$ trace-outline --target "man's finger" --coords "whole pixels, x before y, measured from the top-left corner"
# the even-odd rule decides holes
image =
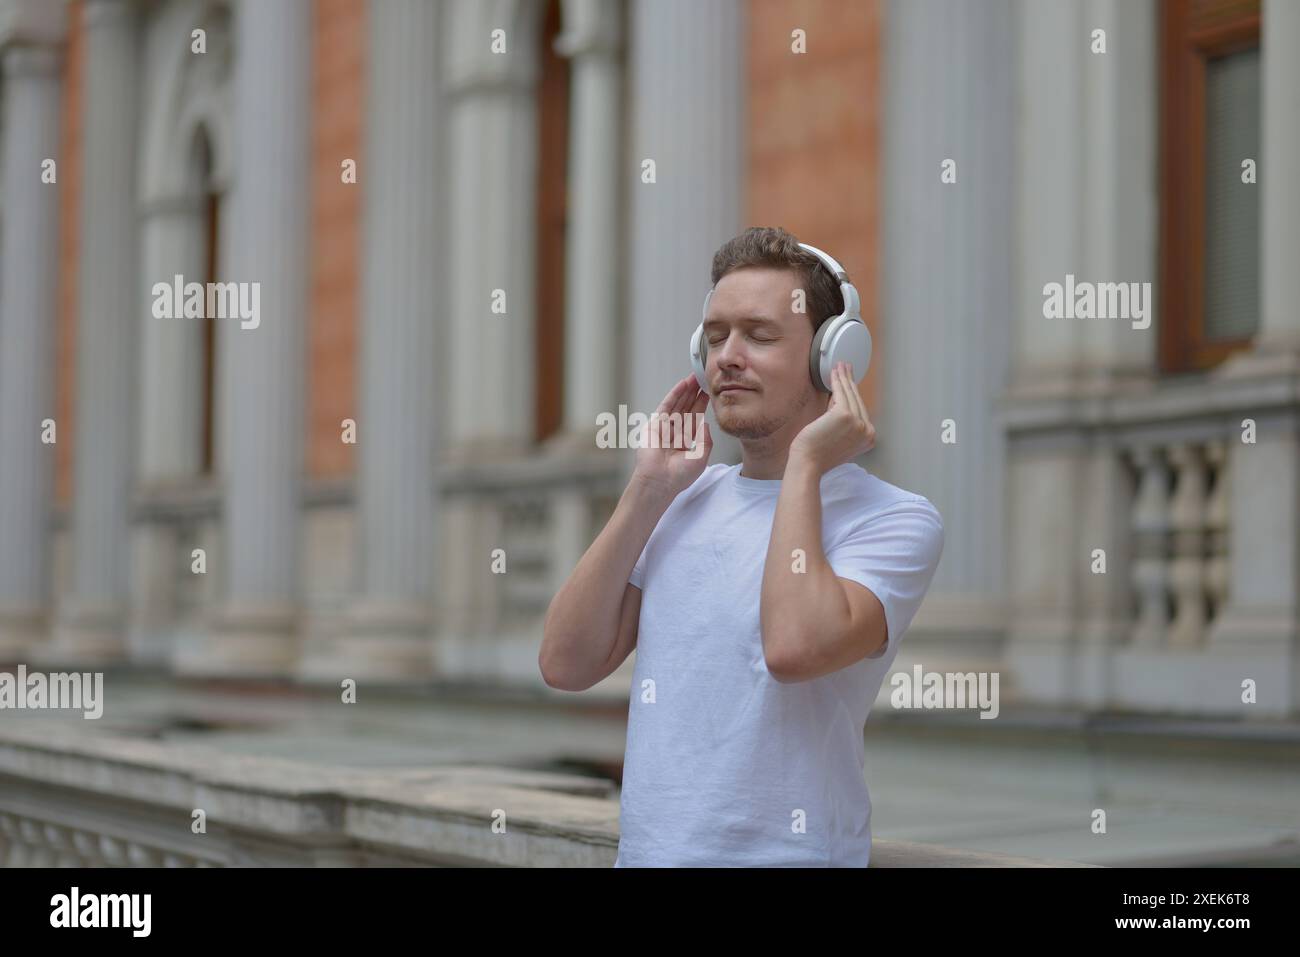
[[[837,363],[832,376],[835,393],[838,397],[841,405],[852,415],[856,416],[857,411],[852,401],[850,382],[843,364]]]
[[[683,388],[686,380],[682,379],[677,382],[657,407],[655,411],[660,413],[668,411],[676,400],[677,395]]]
[[[841,363],[836,363],[832,369],[832,374],[831,383],[833,400],[838,400],[838,405],[842,406],[852,411],[852,407],[847,404],[849,399],[844,393],[844,387],[841,372]]]
[[[844,372],[845,388],[849,395],[849,399],[853,406],[856,413],[865,424],[869,421],[866,411],[856,384],[853,379],[851,369],[851,365],[846,365]]]
[[[683,380],[684,388],[673,405],[663,417],[661,423],[661,428],[668,437],[665,441],[665,447],[686,448],[684,440],[694,424],[686,422],[696,412],[702,411],[701,401],[707,402],[708,394],[699,388],[698,384],[693,375]],[[675,413],[678,417],[675,424],[671,417]]]
[[[700,390],[697,382],[693,375],[682,381],[684,386],[669,412],[686,412],[694,403]]]
[[[868,451],[874,447],[874,428],[864,403],[850,372],[846,377],[848,381],[848,387],[852,393],[852,399],[856,404],[860,418],[867,430],[869,442]]]

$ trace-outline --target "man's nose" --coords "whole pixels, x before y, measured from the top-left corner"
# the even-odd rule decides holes
[[[743,354],[742,335],[738,332],[733,330],[719,346],[714,349],[710,350],[710,354],[716,357],[716,364],[720,367],[738,365]]]

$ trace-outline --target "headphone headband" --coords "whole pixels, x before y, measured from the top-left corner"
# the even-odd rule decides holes
[[[849,283],[849,278],[847,273],[835,259],[823,251],[806,243],[799,242],[799,246],[819,258],[840,283]]]

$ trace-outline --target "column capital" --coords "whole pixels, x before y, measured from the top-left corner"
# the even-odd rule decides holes
[[[458,0],[447,9],[448,21],[443,47],[446,91],[452,96],[477,92],[527,91],[535,83],[538,69],[538,32],[541,28],[542,5],[513,0],[505,0],[500,5]],[[492,52],[493,32],[499,29],[504,31],[506,53]]]
[[[571,58],[594,55],[610,56],[618,52],[622,45],[623,38],[622,5],[601,0],[563,0],[562,13],[562,31],[553,44],[557,54]]]
[[[87,28],[116,23],[134,18],[139,7],[139,0],[83,0],[82,21]]]

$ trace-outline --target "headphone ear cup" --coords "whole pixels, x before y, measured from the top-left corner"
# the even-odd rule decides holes
[[[690,351],[692,367],[699,386],[704,392],[709,393],[709,387],[706,373],[708,344],[703,329],[703,323],[701,323],[692,335]]]
[[[845,362],[851,364],[853,381],[860,382],[865,376],[870,362],[872,351],[872,342],[869,330],[865,323],[856,318],[844,317],[823,341],[822,350],[825,360],[823,364],[829,376],[836,363]]]
[[[822,344],[826,339],[827,333],[842,320],[843,314],[826,319],[816,331],[810,347],[809,368],[811,381],[820,392],[830,393],[834,391],[821,378],[821,364]]]

